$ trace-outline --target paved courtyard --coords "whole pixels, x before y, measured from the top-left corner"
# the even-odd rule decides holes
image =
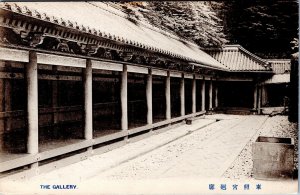
[[[259,135],[291,137],[297,138],[297,124],[289,123],[286,116],[277,116],[273,117],[252,115],[245,116],[216,114],[203,116],[194,121],[192,125],[183,124],[161,133],[155,134],[139,141],[129,143],[121,147],[103,154],[91,156],[86,160],[61,168],[51,172],[39,175],[27,181],[17,184],[27,186],[31,185],[40,193],[47,193],[39,188],[40,184],[76,184],[81,187],[78,192],[96,191],[106,193],[120,192],[124,193],[149,192],[158,193],[167,192],[186,193],[197,193],[201,191],[212,193],[212,191],[208,191],[208,185],[212,182],[216,182],[216,185],[223,183],[230,185],[238,183],[241,187],[246,182],[254,186],[258,183],[264,186],[262,193],[276,191],[276,193],[283,192],[294,192],[297,188],[297,180],[290,182],[282,182],[258,181],[252,178],[252,172],[251,145]],[[258,193],[254,187],[250,193]],[[298,140],[296,138],[295,142],[297,147]]]
[[[94,179],[150,179],[155,178],[182,177],[212,177],[216,178],[221,177],[243,149],[248,142],[263,125],[267,121],[267,116],[237,116],[211,115],[204,118],[217,118],[221,120],[202,129],[196,131],[184,137],[153,151],[96,176]]]
[[[274,117],[251,115],[229,115],[217,114],[215,115],[206,115],[199,118],[190,125],[181,125],[164,132],[153,135],[139,141],[133,142],[103,154],[92,156],[86,160],[64,167],[48,173],[37,176],[32,180],[41,181],[50,181],[67,180],[74,181],[97,180],[123,180],[127,179],[138,180],[142,179],[191,177],[212,178],[247,179],[252,178],[252,172],[251,145],[259,135],[291,137],[297,138],[296,123],[292,127],[285,116],[278,116]],[[289,129],[294,129],[294,135],[288,134]]]

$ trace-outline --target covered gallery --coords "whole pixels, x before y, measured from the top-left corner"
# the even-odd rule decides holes
[[[198,46],[183,39],[145,23],[137,22],[121,11],[99,2],[78,2],[66,5],[61,3],[27,3],[1,3],[0,14],[1,47],[0,53],[0,171],[4,175],[29,168],[29,174],[36,174],[36,170],[45,171],[56,167],[87,158],[92,153],[99,153],[121,145],[135,136],[180,122],[187,118],[201,115],[218,107],[243,107],[256,111],[261,104],[259,83],[273,74],[269,63],[238,47],[231,47],[221,52],[211,51],[213,57],[200,50]],[[49,163],[61,159],[59,163]],[[227,66],[229,62],[235,66]]]
[[[219,106],[218,110],[228,113],[239,113],[256,112],[265,114],[269,114],[274,111],[278,111],[284,109],[287,105],[286,99],[289,95],[290,72],[291,68],[291,59],[263,59],[251,53],[241,46],[239,45],[225,45],[221,48],[215,49],[206,49],[207,52],[218,61],[228,68],[229,72],[223,72],[217,76],[219,88]]]

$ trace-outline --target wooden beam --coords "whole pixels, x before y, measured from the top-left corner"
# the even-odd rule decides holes
[[[137,73],[144,74],[148,74],[148,68],[142,67],[137,66],[127,65],[127,70],[128,72]]]
[[[38,71],[37,62],[37,54],[34,52],[30,52],[29,55],[29,62],[26,66],[26,70],[27,90],[27,113],[28,129],[27,148],[27,152],[31,154],[35,154],[38,153],[38,76],[37,69]]]
[[[204,76],[204,80],[210,80],[208,81],[212,80],[212,77],[211,76]]]
[[[254,80],[251,78],[218,78],[218,81],[229,81],[244,82],[251,82]]]
[[[196,74],[196,79],[203,80],[205,78],[201,75]]]
[[[152,129],[153,125],[152,127],[152,124],[147,124],[149,125],[146,125],[139,127],[131,129],[130,129],[128,134],[130,135],[134,134],[148,130]]]
[[[0,47],[0,60],[9,61],[27,62],[29,62],[29,52],[27,51],[16,49],[4,48]]]
[[[189,74],[185,73],[184,76],[184,78],[193,79],[193,74]]]
[[[94,138],[93,140],[94,140],[93,144],[96,145],[106,142],[116,139],[120,138],[125,137],[128,135],[127,131],[121,131],[114,133],[99,137]]]
[[[45,160],[53,157],[62,155],[68,153],[85,148],[87,148],[93,145],[93,140],[83,140],[78,139],[78,142],[74,143],[68,145],[45,151],[42,152],[38,154],[38,159],[41,160]]]
[[[119,63],[115,63],[100,61],[93,60],[91,61],[92,63],[92,68],[95,69],[107,70],[116,71],[122,71],[123,69],[123,65]]]
[[[84,59],[71,57],[55,55],[51,54],[39,53],[37,53],[37,62],[40,64],[56,65],[65,66],[77,67],[84,68],[86,67],[86,60]]]
[[[173,77],[181,78],[182,77],[182,73],[178,72],[170,72],[170,76]]]
[[[20,167],[33,163],[37,161],[37,154],[23,154],[22,156],[21,154],[19,158],[18,158],[6,161],[0,162],[0,172],[8,171],[9,170]]]
[[[163,76],[167,76],[167,71],[163,70],[156,69],[152,69],[152,75]]]

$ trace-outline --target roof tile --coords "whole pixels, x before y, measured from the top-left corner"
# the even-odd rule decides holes
[[[226,69],[226,67],[201,50],[196,44],[187,41],[174,35],[152,26],[141,22],[133,23],[126,18],[126,14],[121,14],[120,11],[105,4],[100,2],[95,3],[85,2],[20,2],[16,3],[0,3],[0,6],[8,10],[14,9],[11,11],[18,13],[18,7],[21,8],[26,9],[29,14],[31,12],[33,17],[47,21],[47,16],[50,21],[59,25],[75,28],[81,31],[87,31],[87,28],[94,29],[99,32],[99,30],[107,32],[102,34],[107,38],[112,38],[112,35],[129,40],[129,44],[133,44],[141,47],[145,46],[159,52],[168,51],[177,57],[183,59],[183,58],[190,59],[200,65],[201,64],[215,68]],[[66,21],[64,23],[60,21]]]

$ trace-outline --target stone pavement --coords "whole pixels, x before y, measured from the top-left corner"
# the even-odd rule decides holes
[[[223,177],[224,172],[229,168],[252,137],[257,135],[258,130],[268,123],[270,118],[266,116],[260,116],[252,115],[248,116],[226,115],[219,114],[202,117],[192,125],[182,125],[133,143],[129,143],[119,148],[103,154],[93,156],[88,159],[63,168],[58,169],[47,174],[40,175],[28,181],[0,182],[0,187],[5,191],[21,192],[18,194],[34,194],[58,194],[171,194],[197,194],[201,193],[208,194],[265,194],[269,193],[282,194],[293,193],[297,191],[297,181],[288,182],[282,181],[264,181],[251,178],[244,180],[233,180]],[[40,188],[40,184],[57,185],[66,185],[71,184],[77,186],[76,190],[45,190]],[[219,188],[221,184],[227,184],[227,191],[223,191]],[[249,191],[244,191],[243,187],[245,183],[251,186]],[[216,189],[212,191],[207,187],[212,184],[216,184]],[[232,189],[232,184],[240,186],[238,192]],[[258,184],[262,186],[262,190],[258,190],[254,187]],[[216,119],[222,119],[217,122]]]
[[[42,174],[31,179],[33,181],[45,181],[49,182],[68,181],[83,181],[91,179],[99,180],[118,179],[135,179],[156,178],[183,177],[221,177],[226,170],[242,150],[249,140],[262,125],[268,117],[251,115],[249,116],[225,115],[220,114],[216,115],[208,115],[197,120],[191,125],[182,125],[171,129],[163,133],[157,134],[136,142],[127,144],[119,148],[103,154],[92,156],[85,160],[56,170],[45,174]],[[222,119],[216,123],[216,119]]]
[[[268,117],[266,116],[257,116],[253,115],[249,116],[236,116],[214,115],[204,117],[209,119],[214,118],[224,119],[206,127],[153,151],[130,161],[96,176],[92,180],[123,179],[153,179],[155,178],[198,177],[208,178],[206,177],[220,178],[235,159],[258,129],[261,127]]]
[[[208,119],[198,118],[197,120],[193,121],[193,125],[189,125],[183,124],[170,129],[170,130],[157,134],[153,130],[153,135],[147,138],[131,143],[125,145],[121,147],[105,153],[100,155],[95,155],[90,157],[86,160],[61,168],[51,172],[42,174],[30,179],[32,182],[37,181],[39,182],[44,181],[48,182],[71,181],[76,182],[85,180],[101,173],[119,165],[130,160],[145,154],[149,152],[165,145],[189,134],[192,132],[205,127],[211,124],[216,122],[216,119]]]

